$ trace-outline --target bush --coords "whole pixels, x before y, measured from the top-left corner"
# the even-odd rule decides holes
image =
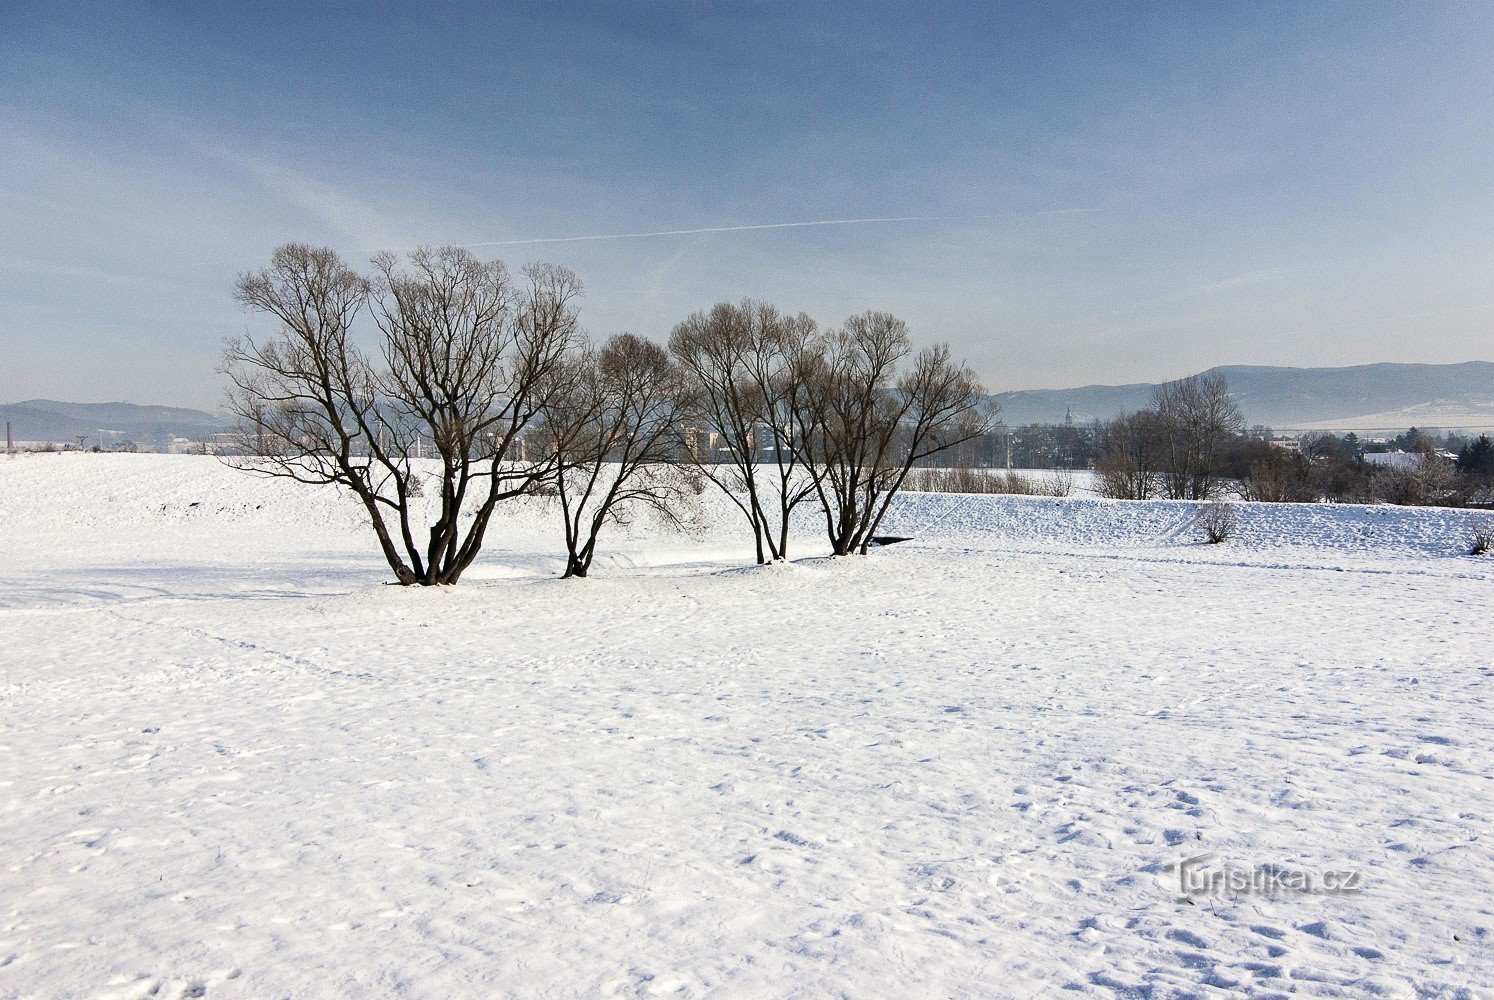
[[[1215,500],[1200,507],[1196,515],[1196,523],[1208,544],[1219,544],[1229,539],[1233,534],[1236,522],[1235,508],[1230,503]]]
[[[1371,495],[1375,500],[1396,505],[1419,506],[1456,505],[1458,481],[1453,464],[1437,455],[1426,455],[1420,457],[1415,465],[1405,467],[1383,466],[1373,469],[1370,478]]]
[[[1474,525],[1470,530],[1468,538],[1468,555],[1473,556],[1479,556],[1494,550],[1494,521]]]
[[[1068,469],[1054,469],[1047,471],[1037,484],[1038,495],[1057,497],[1069,497],[1073,491],[1073,475]]]
[[[1227,475],[1239,480],[1238,491],[1242,499],[1261,502],[1303,502],[1316,499],[1309,481],[1311,463],[1302,455],[1266,442],[1248,442],[1235,450],[1233,456],[1241,469],[1227,469]]]

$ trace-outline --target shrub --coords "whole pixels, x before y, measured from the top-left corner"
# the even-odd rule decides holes
[[[1238,491],[1242,499],[1263,502],[1305,502],[1315,498],[1309,481],[1310,463],[1306,457],[1265,442],[1253,442],[1246,457],[1250,462],[1241,476]]]
[[[1383,466],[1375,468],[1370,475],[1370,490],[1374,499],[1395,505],[1426,506],[1455,504],[1457,497],[1457,479],[1453,463],[1436,455],[1422,455],[1413,466]]]
[[[1073,474],[1067,469],[1054,469],[1048,471],[1036,485],[1039,495],[1055,497],[1069,497],[1073,491]]]
[[[1229,539],[1233,534],[1236,522],[1235,507],[1229,503],[1217,500],[1200,507],[1196,515],[1196,523],[1208,544],[1219,544]]]
[[[1494,550],[1494,522],[1484,522],[1473,526],[1469,531],[1468,540],[1468,555],[1473,556],[1479,556]]]
[[[927,492],[1066,497],[1072,493],[1072,476],[1063,470],[1052,470],[1039,477],[1016,470],[990,470],[965,467],[917,468],[911,470],[902,488],[910,492]]]

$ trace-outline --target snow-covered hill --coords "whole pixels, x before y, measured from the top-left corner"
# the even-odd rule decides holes
[[[1217,367],[1206,372],[1225,377],[1249,424],[1264,424],[1284,429],[1403,430],[1411,426],[1427,427],[1487,429],[1494,418],[1494,363],[1477,361],[1445,365],[1388,363],[1328,368],[1302,368],[1234,365]],[[1149,405],[1154,383],[1095,385],[1069,389],[1032,390],[995,394],[1007,424],[1060,423],[1068,416],[1081,423],[1138,410]]]
[[[438,591],[394,588],[346,498],[183,456],[33,455],[0,462],[0,994],[17,996],[752,995],[956,996],[1473,995],[1494,985],[1494,814],[1489,609],[1494,562],[1459,555],[1465,511],[1242,504],[1239,536],[1219,547],[1194,542],[1188,504],[1007,497],[908,496],[895,527],[916,540],[854,560],[827,560],[807,517],[796,563],[758,569],[726,506],[710,501],[696,536],[640,524],[617,537],[590,581],[559,581],[551,512],[532,504],[504,514],[468,583]],[[1348,891],[1186,895],[1176,864],[1207,853],[1218,864],[1360,878]]]
[[[224,417],[195,409],[126,403],[76,403],[43,399],[34,399],[12,404],[0,404],[0,420],[12,425],[15,440],[69,444],[81,437],[86,446],[118,446],[121,442],[130,441],[142,446],[163,447],[174,437],[209,439],[228,428],[228,422]]]

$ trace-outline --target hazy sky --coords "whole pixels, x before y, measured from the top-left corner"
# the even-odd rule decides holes
[[[395,5],[151,4],[0,4],[0,402],[35,397],[215,405],[220,339],[263,323],[232,303],[232,281],[288,239],[330,244],[361,265],[373,249],[875,218],[908,220],[477,247],[514,265],[540,258],[571,266],[586,284],[585,326],[598,335],[626,328],[661,340],[683,315],[719,300],[758,296],[832,324],[869,307],[897,312],[922,340],[950,340],[995,390],[1164,379],[1224,363],[1319,365],[1494,358],[1494,5],[1479,3],[1100,4],[720,5],[698,3]]]

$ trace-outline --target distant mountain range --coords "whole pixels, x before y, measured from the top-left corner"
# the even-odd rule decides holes
[[[0,405],[0,422],[10,421],[15,441],[73,443],[81,436],[87,448],[99,444],[101,436],[112,447],[126,441],[149,447],[164,447],[175,437],[196,439],[210,436],[225,429],[227,422],[221,416],[194,409],[124,403],[74,403],[40,399]]]
[[[1222,366],[1209,371],[1224,376],[1249,425],[1261,424],[1284,430],[1402,430],[1410,426],[1443,428],[1494,429],[1494,362],[1469,362],[1449,365],[1399,364],[1388,363],[1336,368],[1297,368],[1258,366]],[[1001,418],[1009,425],[1062,422],[1068,414],[1077,423],[1088,423],[1148,406],[1155,383],[1092,385],[1074,389],[1014,391],[991,396],[1001,407]]]
[[[1298,368],[1255,366],[1225,366],[1209,370],[1225,377],[1250,426],[1261,424],[1285,431],[1320,429],[1370,431],[1421,428],[1494,430],[1494,362],[1471,362],[1450,365],[1382,364],[1334,368]],[[0,406],[0,421],[11,421],[15,440],[73,443],[81,436],[89,447],[99,443],[101,428],[109,446],[130,440],[144,447],[163,448],[174,438],[203,439],[227,429],[225,417],[194,409],[119,403],[73,403],[38,399]],[[1067,415],[1081,425],[1148,406],[1154,383],[1094,385],[1071,389],[1005,392],[993,395],[1006,424],[1061,423]]]

